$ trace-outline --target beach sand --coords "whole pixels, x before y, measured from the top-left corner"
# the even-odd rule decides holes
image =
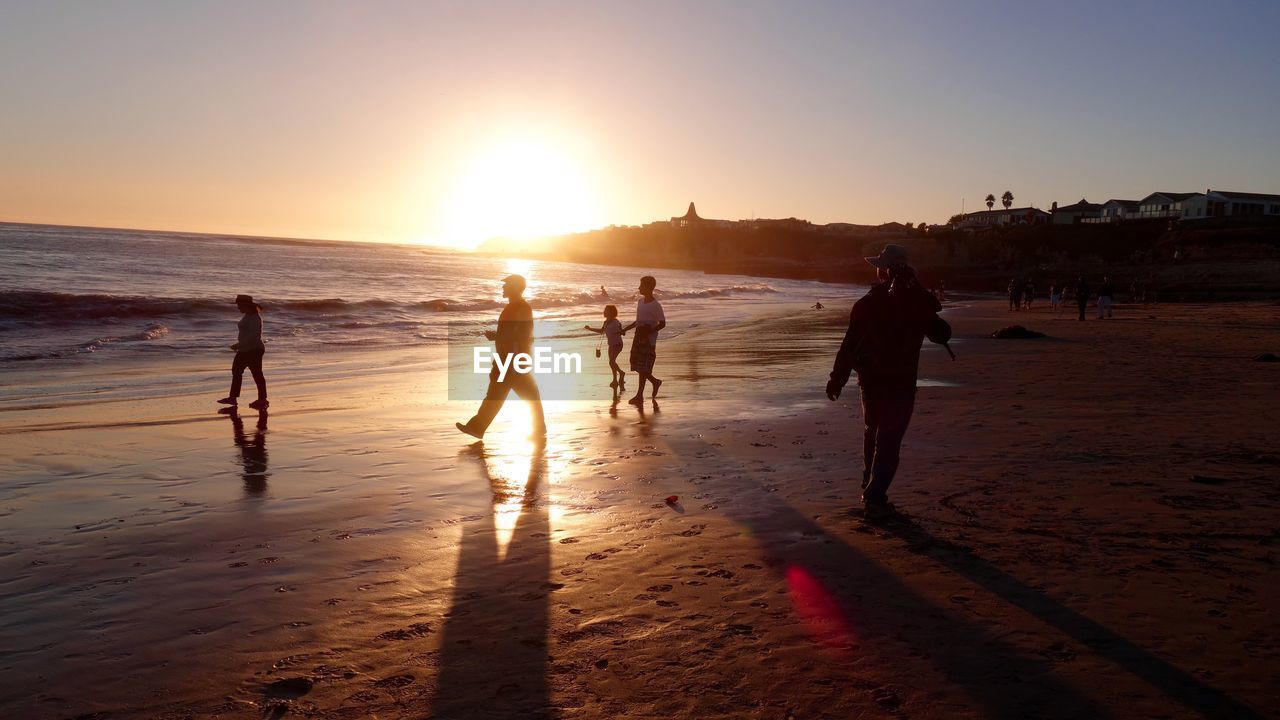
[[[548,403],[552,436],[543,449],[526,440],[525,408],[513,399],[483,445],[453,431],[475,404],[444,399],[440,358],[365,354],[372,372],[344,381],[276,382],[270,416],[220,417],[210,405],[223,386],[163,399],[7,410],[0,416],[5,481],[0,493],[0,717],[225,718],[618,717],[912,718],[1279,717],[1280,625],[1275,614],[1280,506],[1280,365],[1252,362],[1252,355],[1280,351],[1276,304],[1119,306],[1116,320],[1083,322],[1048,309],[1008,314],[999,300],[973,300],[949,309],[959,361],[927,347],[915,415],[891,496],[905,516],[887,523],[864,523],[858,505],[861,438],[856,387],[832,404],[821,395],[849,308],[775,307],[751,323],[691,329],[661,345],[656,372],[666,380],[658,408],[611,407],[606,367],[597,367],[599,403]],[[1049,335],[1039,340],[992,340],[986,335],[1014,321]]]

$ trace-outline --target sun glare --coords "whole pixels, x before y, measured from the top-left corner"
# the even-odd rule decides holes
[[[582,168],[567,149],[542,142],[527,140],[507,140],[492,145],[472,158],[456,181],[444,212],[445,216],[443,241],[456,247],[473,248],[493,237],[520,241],[594,228],[603,225],[603,215],[597,194]]]

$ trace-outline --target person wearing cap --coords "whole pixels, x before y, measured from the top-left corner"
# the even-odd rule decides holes
[[[502,408],[510,392],[515,391],[518,396],[529,403],[533,419],[533,434],[535,438],[546,437],[546,428],[540,393],[533,374],[518,372],[513,362],[503,380],[499,381],[497,358],[501,357],[504,363],[510,362],[509,357],[516,354],[533,355],[533,317],[531,305],[522,297],[527,285],[525,278],[519,275],[511,275],[503,279],[503,296],[509,300],[499,317],[497,331],[485,331],[485,337],[495,344],[495,364],[491,367],[487,392],[476,414],[466,423],[454,423],[459,431],[482,440],[487,429]]]
[[[901,444],[913,413],[920,349],[925,336],[937,344],[946,344],[951,338],[951,327],[938,316],[941,306],[936,297],[925,289],[908,263],[907,250],[900,245],[886,245],[878,256],[865,259],[877,269],[878,283],[853,305],[848,329],[838,352],[825,393],[832,402],[838,399],[852,372],[857,370],[864,425],[864,466],[862,478],[863,498],[867,518],[893,512],[886,493],[899,466]]]
[[[258,398],[248,406],[257,410],[264,410],[269,406],[266,383],[262,368],[265,347],[262,337],[262,329],[261,308],[250,295],[241,294],[236,297],[237,308],[244,314],[238,325],[238,341],[229,347],[236,353],[232,364],[232,381],[229,395],[217,402],[234,407],[238,404],[244,370],[249,368],[257,388]]]

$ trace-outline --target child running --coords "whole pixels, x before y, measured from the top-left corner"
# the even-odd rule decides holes
[[[607,338],[611,379],[610,388],[625,389],[625,374],[615,360],[623,349],[623,327],[617,318],[618,312],[616,305],[605,305],[603,313],[605,321],[600,328],[594,328],[588,325],[584,326],[586,330],[603,335]]]

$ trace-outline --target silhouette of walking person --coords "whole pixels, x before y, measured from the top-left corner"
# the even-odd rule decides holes
[[[1084,276],[1080,276],[1075,287],[1075,299],[1078,310],[1078,321],[1084,321],[1091,290]]]
[[[527,282],[521,275],[511,275],[503,280],[503,296],[508,299],[508,305],[500,314],[496,331],[485,331],[485,338],[495,343],[495,361],[490,371],[488,389],[476,414],[466,423],[454,423],[458,430],[480,440],[503,406],[509,393],[513,391],[529,404],[533,420],[533,437],[546,437],[546,427],[539,389],[532,372],[519,372],[512,356],[519,354],[533,355],[533,309],[523,297]],[[498,365],[499,357],[507,367],[506,375],[501,377]]]
[[[238,323],[238,341],[229,347],[236,353],[232,365],[232,380],[229,395],[217,402],[225,405],[236,406],[240,395],[243,371],[249,369],[256,385],[258,398],[248,406],[260,410],[269,407],[266,383],[262,368],[262,363],[265,352],[265,345],[262,338],[261,306],[255,303],[252,296],[242,294],[236,296],[236,306],[244,315]]]
[[[946,344],[951,338],[951,327],[936,314],[942,309],[938,300],[921,285],[909,264],[906,249],[897,245],[887,245],[878,256],[865,259],[874,266],[881,281],[853,305],[848,329],[837,355],[826,390],[829,400],[838,399],[852,371],[856,370],[861,391],[864,437],[863,501],[868,519],[893,512],[893,506],[888,502],[887,491],[898,469],[901,445],[913,413],[920,349],[926,335],[933,343]]]
[[[622,331],[624,333],[636,327],[631,346],[630,361],[631,369],[639,375],[639,380],[636,395],[628,401],[631,405],[642,406],[646,382],[651,382],[653,388],[651,397],[656,401],[656,396],[663,381],[653,376],[653,367],[655,363],[658,332],[666,326],[665,316],[661,304],[653,297],[656,286],[656,279],[651,276],[643,276],[640,281],[639,291],[643,298],[637,303],[635,320]]]
[[[245,493],[249,495],[258,495],[264,493],[267,487],[268,469],[268,460],[265,439],[267,428],[268,414],[266,410],[260,410],[252,437],[246,434],[244,421],[235,406],[220,411],[230,416],[233,426],[234,445],[240,450],[244,488]]]

